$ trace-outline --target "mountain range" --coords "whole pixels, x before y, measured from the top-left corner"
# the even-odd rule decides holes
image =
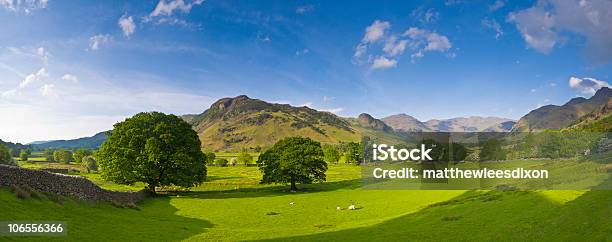
[[[90,137],[86,137],[69,140],[63,140],[41,141],[37,141],[29,143],[28,145],[35,149],[45,149],[49,148],[54,149],[58,149],[62,148],[67,149],[79,148],[94,149],[98,148],[106,139],[107,135],[106,136],[107,131],[103,131],[105,132],[100,132]]]
[[[514,132],[567,129],[587,129],[597,131],[611,130],[612,90],[608,88],[602,88],[591,98],[574,98],[562,106],[548,105],[531,111],[517,122],[506,118],[472,116],[438,120],[434,119],[423,122],[407,114],[399,114],[377,119],[366,113],[362,113],[355,118],[338,116],[332,113],[320,111],[307,107],[296,107],[286,104],[270,103],[243,95],[232,98],[222,98],[214,103],[202,113],[181,116],[186,122],[190,123],[198,134],[205,150],[218,151],[235,151],[245,148],[257,149],[269,147],[278,140],[288,136],[306,136],[323,143],[333,143],[359,141],[362,136],[376,137],[381,142],[394,143],[401,142],[404,133],[413,131],[432,132]],[[31,146],[42,149],[47,148],[74,148],[78,147],[93,148],[99,147],[106,138],[105,131],[90,137],[75,139],[32,143]]]
[[[565,128],[571,125],[582,117],[590,114],[602,108],[609,103],[612,96],[612,89],[607,87],[603,87],[596,92],[592,97],[588,99],[581,97],[573,98],[568,102],[561,106],[553,105],[548,105],[535,109],[524,116],[516,123],[512,129],[512,131],[521,132],[547,130],[556,130]]]
[[[510,131],[515,122],[511,119],[494,117],[481,117],[475,116],[464,118],[466,117],[461,117],[441,120],[433,119],[423,122],[407,114],[397,114],[380,119],[394,129],[409,132],[419,131],[432,132],[495,132],[505,132]]]

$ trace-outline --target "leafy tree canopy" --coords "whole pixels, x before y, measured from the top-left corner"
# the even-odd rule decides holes
[[[197,134],[190,125],[175,115],[168,115],[158,112],[143,112],[114,125],[114,128],[108,138],[102,145],[97,154],[98,162],[103,178],[122,184],[130,184],[136,182],[146,182],[149,190],[155,194],[155,187],[173,185],[185,187],[191,187],[204,181],[206,177],[205,157],[201,150],[201,144]]]
[[[53,159],[57,162],[68,163],[72,161],[73,161],[73,159],[72,152],[69,151],[64,149],[60,149],[53,152]]]
[[[319,142],[314,141],[308,138],[300,137],[288,137],[277,142],[274,146],[263,153],[259,158],[257,163],[263,175],[261,183],[291,183],[291,191],[297,191],[296,183],[302,183],[306,184],[314,182],[325,181],[326,177],[325,173],[327,169],[327,165],[323,160],[323,151]]]
[[[73,157],[76,162],[82,162],[82,161],[84,157],[92,155],[92,151],[89,151],[91,150],[80,148],[82,149],[78,149],[74,152]]]
[[[13,164],[13,160],[9,150],[7,147],[2,144],[0,144],[0,164],[6,164],[11,165]]]

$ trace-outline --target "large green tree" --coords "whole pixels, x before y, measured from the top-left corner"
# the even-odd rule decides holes
[[[14,164],[12,155],[11,155],[10,151],[7,147],[2,144],[0,144],[0,164],[14,165],[12,164]]]
[[[244,164],[245,166],[252,163],[253,161],[253,157],[245,150],[244,150],[238,155],[237,160],[237,162],[241,164]]]
[[[296,183],[308,184],[314,182],[325,181],[326,177],[325,173],[327,169],[327,165],[323,158],[323,151],[320,143],[304,137],[289,137],[279,141],[261,155],[257,161],[259,168],[263,174],[261,183],[291,183],[290,191],[297,191]]]
[[[21,161],[27,161],[29,157],[29,152],[27,150],[23,149],[20,151],[20,155],[19,156]]]
[[[73,161],[73,156],[71,151],[65,149],[62,149],[54,151],[53,155],[53,159],[57,162],[68,163],[72,161]]]
[[[97,153],[98,162],[103,178],[122,184],[131,184],[135,182],[142,182],[147,183],[147,189],[154,194],[156,187],[161,186],[173,185],[185,187],[191,187],[204,181],[206,177],[206,159],[201,150],[201,144],[197,134],[190,125],[175,115],[168,115],[158,112],[143,112],[114,125],[114,128]]]
[[[87,149],[81,148],[82,149],[78,149],[73,153],[73,157],[75,161],[76,162],[78,163],[82,162],[83,158],[87,156],[91,156],[93,154],[92,151]]]
[[[323,146],[324,157],[324,161],[328,163],[329,164],[338,162],[340,158],[340,154],[337,149],[337,148],[332,145],[328,145],[330,144]]]

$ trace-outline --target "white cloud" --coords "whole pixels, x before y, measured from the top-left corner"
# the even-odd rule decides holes
[[[388,56],[395,56],[403,54],[406,48],[407,43],[408,45],[408,40],[398,40],[397,36],[392,36],[390,37],[389,37],[384,45],[383,50]]]
[[[66,74],[62,76],[62,80],[70,81],[74,83],[78,83],[79,81],[78,77],[74,75],[70,74]]]
[[[366,27],[364,35],[360,43],[356,47],[354,55],[355,58],[359,58],[363,56],[367,51],[368,45],[376,42],[381,39],[385,36],[387,31],[391,26],[390,22],[384,21],[375,20],[370,26]]]
[[[603,87],[610,87],[610,84],[605,81],[595,79],[595,78],[586,77],[584,78],[580,78],[572,76],[569,80],[569,84],[570,88],[571,88],[578,91],[583,94],[589,95],[593,95],[598,90]]]
[[[313,103],[311,102],[306,102],[297,106],[302,107],[308,107],[312,108],[313,107]]]
[[[53,97],[57,96],[55,92],[54,93],[55,85],[53,84],[44,84],[40,89],[41,95],[45,97]]]
[[[416,53],[419,58],[423,56],[425,52],[431,51],[444,52],[448,51],[452,46],[452,44],[446,36],[435,33],[425,29],[421,29],[414,27],[410,27],[403,35],[408,37],[413,41],[409,44],[414,48],[417,49]]]
[[[304,14],[306,13],[314,10],[314,6],[310,5],[306,5],[302,6],[298,6],[295,11],[296,13],[300,14]]]
[[[431,8],[425,11],[424,11],[422,7],[420,7],[415,9],[411,12],[411,16],[421,22],[425,24],[434,22],[438,20],[439,18],[439,12],[435,11],[435,9]]]
[[[29,86],[33,83],[37,81],[39,81],[43,78],[48,76],[48,74],[45,69],[46,68],[41,68],[35,73],[29,74],[25,79],[20,82],[19,87],[21,89],[25,88]]]
[[[518,29],[528,46],[542,53],[549,53],[551,50],[558,42],[558,37],[556,32],[552,30],[555,20],[554,16],[549,12],[539,7],[533,7],[522,11],[510,13],[508,16],[508,21],[516,23]]]
[[[371,43],[375,42],[383,37],[388,29],[392,26],[391,25],[388,21],[383,21],[375,20],[371,25],[366,28],[364,36],[362,40],[363,43]]]
[[[504,33],[499,23],[494,19],[492,19],[484,18],[481,22],[482,25],[486,28],[488,28],[494,30],[496,34],[495,35],[495,39],[499,39]]]
[[[133,18],[134,17],[130,16],[122,15],[118,21],[118,24],[122,31],[124,36],[129,38],[129,36],[133,34],[135,32],[136,26],[133,20]]]
[[[176,25],[184,27],[191,29],[197,29],[201,27],[201,25],[196,23],[191,23],[177,17],[176,18],[177,13],[189,14],[193,7],[200,5],[205,1],[203,0],[187,0],[189,1],[181,0],[159,0],[154,10],[149,14],[141,18],[141,22],[145,23],[153,21],[157,24],[165,24]]]
[[[505,6],[505,2],[502,0],[497,0],[491,5],[489,5],[489,10],[491,11],[495,11],[499,9],[500,9]]]
[[[18,12],[22,11],[27,14],[31,14],[34,10],[46,8],[48,4],[48,0],[0,0],[0,6],[14,12]]]
[[[44,79],[48,77],[49,76],[45,68],[42,68],[37,71],[33,73],[26,75],[24,79],[19,82],[19,85],[15,88],[5,91],[1,93],[2,98],[18,98],[22,96],[24,91],[27,91],[32,86],[36,84],[37,83],[42,83]]]
[[[541,52],[547,53],[554,48],[560,41],[563,36],[572,37],[565,33],[571,33],[583,36],[586,42],[585,47],[587,57],[594,62],[602,62],[604,63],[612,61],[612,23],[612,1],[606,0],[588,0],[577,1],[555,0],[543,0],[538,2],[533,6],[523,10],[508,14],[508,21],[515,23],[527,45]]]
[[[42,47],[38,47],[40,48],[37,48],[36,53],[41,60],[46,65],[48,64],[48,60],[50,55],[51,54]]]
[[[374,69],[383,69],[395,67],[397,66],[397,60],[392,59],[388,59],[382,56],[380,56],[373,61],[371,68]]]
[[[363,64],[362,57],[366,55],[370,46],[381,46],[380,52],[376,54],[376,49],[373,49],[375,53],[368,54],[367,63],[371,64],[371,69],[383,69],[397,66],[399,56],[409,49],[413,52],[410,55],[413,60],[417,58],[423,57],[425,53],[434,51],[444,53],[452,48],[452,44],[448,37],[428,30],[412,27],[399,36],[389,32],[391,25],[389,22],[376,20],[374,23],[367,27],[360,43],[356,46],[354,56],[355,63]],[[449,53],[445,56],[451,58],[455,57],[455,53]],[[376,44],[382,41],[382,45]]]
[[[149,15],[149,21],[151,17],[166,16],[172,16],[174,12],[179,11],[185,13],[189,13],[194,6],[200,5],[205,1],[201,0],[197,0],[189,2],[188,0],[187,4],[184,0],[160,0],[153,11]]]
[[[53,56],[43,47],[34,48],[30,47],[16,47],[10,46],[6,48],[9,52],[9,53],[15,57],[20,58],[24,57],[29,58],[35,58],[39,60],[46,66],[48,64],[49,58]]]
[[[89,40],[89,49],[92,50],[96,50],[100,48],[103,44],[109,43],[113,40],[112,36],[111,36],[107,34],[97,34],[99,35],[92,36]]]

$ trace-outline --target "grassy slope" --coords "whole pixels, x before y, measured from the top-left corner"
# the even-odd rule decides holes
[[[208,150],[218,151],[221,150],[238,152],[242,148],[254,148],[258,146],[265,148],[270,146],[280,139],[291,136],[299,136],[308,137],[322,143],[327,143],[336,144],[341,142],[359,141],[362,135],[367,135],[373,137],[380,137],[381,140],[390,143],[401,143],[401,138],[395,135],[381,131],[366,128],[361,126],[355,120],[349,120],[351,131],[323,123],[316,124],[315,127],[323,131],[323,133],[317,132],[314,128],[306,126],[301,128],[291,127],[295,117],[283,112],[254,112],[232,119],[218,122],[212,125],[201,132],[199,136],[203,146]],[[270,118],[260,125],[250,124],[244,120],[252,119],[264,113],[272,115],[275,118]],[[221,131],[231,127],[231,131]],[[241,141],[232,141],[232,139],[236,139]]]
[[[309,137],[315,140],[325,143],[336,143],[340,141],[357,141],[360,137],[359,133],[351,132],[332,126],[324,124],[319,124],[315,126],[324,131],[324,135],[309,127],[297,128],[291,127],[291,122],[285,120],[293,120],[288,114],[282,112],[270,113],[276,118],[270,118],[260,125],[247,124],[243,120],[256,117],[264,112],[256,112],[245,115],[233,120],[222,121],[211,126],[200,133],[200,139],[204,148],[215,150],[231,150],[238,151],[243,147],[269,147],[279,139],[290,136],[300,136]],[[240,142],[231,142],[231,137],[249,137],[245,140]],[[234,130],[225,133],[220,130],[231,126]]]
[[[508,191],[399,191],[363,190],[359,188],[359,168],[352,166],[331,166],[328,172],[328,182],[323,184],[301,185],[302,191],[295,194],[286,192],[285,186],[257,185],[260,175],[256,167],[209,167],[210,181],[190,192],[150,199],[139,205],[140,210],[116,208],[105,204],[94,205],[82,202],[69,201],[62,205],[54,202],[37,200],[18,200],[5,190],[0,190],[0,221],[13,220],[67,220],[70,240],[118,240],[130,238],[139,240],[239,240],[276,239],[307,240],[370,240],[374,239],[411,240],[596,240],[604,241],[612,239],[612,191],[548,191],[530,192]],[[353,201],[362,209],[336,211],[335,206],[347,207]],[[266,215],[273,212],[278,215]]]

